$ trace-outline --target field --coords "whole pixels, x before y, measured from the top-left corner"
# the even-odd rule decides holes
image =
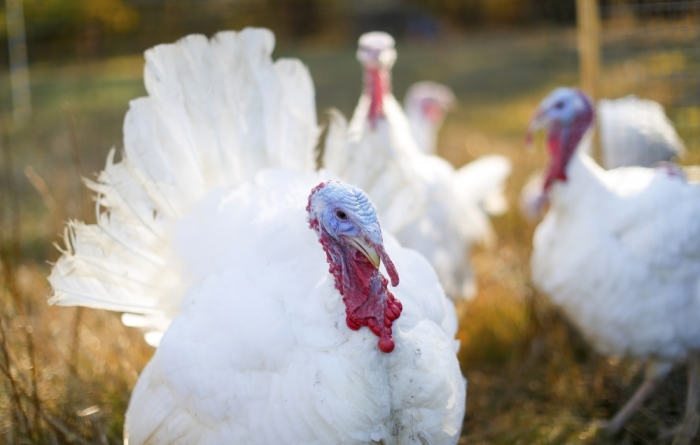
[[[529,258],[534,227],[520,216],[517,203],[519,191],[531,173],[546,163],[541,149],[527,152],[522,141],[527,121],[540,99],[556,86],[578,83],[575,31],[567,29],[525,31],[483,32],[433,44],[408,44],[398,47],[399,58],[394,71],[394,91],[400,99],[410,83],[428,78],[453,86],[460,103],[448,118],[440,138],[440,154],[457,166],[489,152],[507,155],[515,166],[508,184],[509,212],[493,221],[499,240],[495,248],[477,250],[473,258],[479,281],[479,296],[472,302],[460,304],[460,363],[469,382],[467,411],[461,444],[665,443],[658,435],[679,422],[684,405],[685,373],[680,366],[619,436],[612,439],[598,438],[592,421],[609,417],[624,403],[642,379],[639,363],[609,360],[595,355],[537,291],[529,280]],[[130,390],[153,351],[138,332],[121,326],[118,314],[86,309],[53,307],[45,304],[50,292],[46,277],[59,252],[55,246],[67,218],[94,221],[94,205],[80,178],[94,179],[111,147],[121,147],[121,125],[129,100],[145,94],[141,78],[143,60],[141,54],[108,59],[31,66],[34,113],[29,123],[18,127],[5,118],[3,127],[0,208],[2,260],[0,370],[3,389],[0,393],[0,443],[119,443]],[[312,44],[278,47],[276,56],[295,56],[307,63],[316,82],[318,106],[323,121],[327,107],[334,106],[349,116],[360,92],[361,76],[352,47],[342,50]],[[607,67],[612,73],[630,63],[645,64],[643,59],[629,59]],[[11,103],[6,86],[0,90],[0,103]],[[1,73],[0,85],[8,85],[7,73]],[[698,162],[693,152],[687,162]]]

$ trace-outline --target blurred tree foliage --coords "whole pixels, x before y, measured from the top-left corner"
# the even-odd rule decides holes
[[[99,24],[105,31],[120,34],[136,29],[139,19],[139,15],[136,9],[126,5],[120,0],[75,0],[71,1],[59,0],[28,0],[25,4],[27,18],[33,22],[31,28],[37,30],[47,26],[60,26],[67,30],[78,29],[90,24]]]
[[[263,26],[273,29],[281,43],[306,39],[333,45],[352,45],[361,32],[377,29],[388,31],[398,38],[435,39],[447,29],[467,29],[477,27],[504,27],[556,24],[570,26],[575,24],[575,0],[23,0],[30,60],[53,58],[90,57],[139,52],[158,43],[174,40],[189,33],[212,34],[221,29],[239,29],[246,26]],[[630,13],[637,17],[644,14],[656,14],[647,4],[672,2],[677,0],[600,0],[602,15],[612,7],[630,7]],[[0,39],[6,38],[5,9],[0,7]],[[0,63],[7,60],[6,45],[0,44]]]
[[[74,35],[81,32],[87,27],[97,25],[101,26],[105,32],[120,34],[134,30],[139,22],[139,14],[136,8],[126,4],[121,0],[23,0],[24,12],[28,37],[36,39],[46,36],[69,35]],[[3,7],[0,23],[0,34],[6,35],[5,13]]]
[[[30,60],[53,58],[88,57],[140,51],[155,44],[176,39],[190,33],[202,33],[210,35],[222,29],[237,29],[247,26],[264,26],[273,29],[279,37],[296,39],[314,35],[322,35],[333,29],[343,29],[345,20],[342,0],[24,0],[24,14]],[[4,6],[0,10],[0,39],[7,39]],[[6,59],[6,49],[0,43],[0,60]]]
[[[571,24],[575,23],[575,0],[417,0],[420,5],[424,6],[436,14],[447,18],[457,25],[506,26],[545,23]]]
[[[361,32],[371,29],[384,29],[399,38],[418,35],[423,38],[433,38],[440,34],[443,23],[458,28],[478,26],[517,26],[533,22],[544,21],[570,24],[574,22],[575,0],[23,0],[30,60],[53,58],[88,57],[137,52],[155,44],[176,39],[188,33],[211,34],[222,29],[235,29],[247,26],[263,26],[271,28],[282,42],[309,38],[328,43],[351,44]],[[0,9],[0,38],[6,38],[4,9]],[[0,44],[0,61],[6,58],[6,50]]]
[[[63,42],[72,47],[80,54],[91,55],[100,50],[101,43],[106,36],[123,34],[131,32],[137,29],[140,19],[138,9],[120,0],[24,0],[23,2],[27,42],[30,47],[32,43],[52,42],[57,44]],[[0,36],[6,39],[7,33],[4,7],[0,12]]]

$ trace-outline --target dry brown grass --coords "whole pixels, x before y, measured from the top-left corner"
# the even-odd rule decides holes
[[[2,232],[0,247],[2,268],[0,274],[0,299],[3,303],[0,320],[0,373],[5,391],[0,394],[0,435],[5,443],[91,443],[104,444],[121,442],[123,416],[131,389],[152,351],[144,342],[140,334],[123,326],[117,314],[79,308],[48,307],[46,300],[50,292],[46,279],[49,269],[48,264],[27,258],[21,252],[29,246],[23,243],[37,229],[31,215],[24,214],[19,201],[23,199],[8,133],[15,130],[7,125],[3,129],[4,169],[4,190]],[[41,223],[51,231],[60,227],[67,216],[81,217],[88,220],[90,204],[84,189],[68,198],[57,200],[54,196],[68,197],[70,192],[50,187],[30,164],[24,170],[27,179],[39,193],[45,206]],[[68,188],[78,187],[81,175],[81,155],[73,117],[69,108],[64,106],[63,113],[69,138],[71,165],[57,174],[72,179],[58,183]]]
[[[137,332],[124,328],[117,315],[105,312],[51,307],[44,303],[49,290],[45,282],[46,269],[35,265],[21,265],[14,273],[17,284],[16,291],[5,287],[2,297],[6,303],[13,294],[30,303],[18,308],[6,304],[2,314],[2,329],[0,333],[0,369],[6,391],[0,398],[0,424],[4,443],[120,443],[123,423],[123,416],[132,386],[151,352]]]

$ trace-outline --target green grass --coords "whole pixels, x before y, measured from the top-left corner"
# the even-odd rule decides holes
[[[596,437],[590,421],[610,416],[625,401],[639,380],[636,363],[612,364],[591,352],[534,288],[529,279],[530,244],[534,226],[526,222],[517,211],[517,194],[531,172],[545,164],[542,151],[527,152],[522,143],[525,126],[537,102],[554,86],[576,84],[578,76],[574,30],[486,32],[429,44],[400,44],[393,89],[400,100],[410,83],[428,78],[453,86],[460,104],[449,116],[440,137],[440,154],[458,166],[486,153],[503,153],[513,161],[514,169],[507,188],[512,210],[493,222],[500,241],[495,249],[476,251],[473,260],[479,280],[479,295],[473,302],[459,306],[462,348],[459,357],[470,386],[462,444],[521,444],[608,443]],[[117,314],[85,309],[50,307],[44,302],[50,291],[45,279],[59,252],[52,246],[69,217],[94,221],[94,209],[80,176],[94,179],[111,147],[121,147],[121,125],[130,100],[145,94],[141,79],[143,63],[141,54],[100,61],[31,66],[34,113],[28,125],[9,128],[10,166],[3,155],[0,173],[5,183],[11,176],[14,185],[0,194],[3,211],[19,202],[19,224],[13,223],[13,212],[4,211],[0,217],[3,265],[0,295],[5,357],[0,357],[4,392],[0,390],[0,436],[8,443],[120,443],[124,413],[132,385],[152,353],[138,332],[122,327]],[[356,104],[362,77],[352,48],[332,49],[319,46],[287,46],[277,49],[276,56],[296,56],[308,64],[316,85],[320,118],[332,105],[349,115]],[[683,402],[683,372],[676,372],[615,443],[655,443],[657,431],[678,421]],[[644,67],[657,61],[634,54],[605,66],[608,73],[621,73],[631,63]],[[623,95],[626,85],[621,80],[609,88]],[[24,173],[29,165],[36,173],[33,186]],[[8,104],[9,91],[0,88],[0,100]],[[43,198],[34,186],[42,182],[46,185]],[[12,248],[17,243],[21,254],[15,262]],[[0,85],[8,85],[7,73],[0,75]],[[19,391],[20,404],[13,400],[13,390]],[[37,410],[33,395],[41,402]]]

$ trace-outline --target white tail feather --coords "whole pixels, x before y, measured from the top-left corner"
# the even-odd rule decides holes
[[[670,120],[666,115],[662,105],[654,101],[629,96],[613,100],[601,99],[597,105],[597,112],[602,145],[603,163],[606,169],[637,165],[649,167],[659,162],[671,160],[675,157],[683,157],[686,151],[685,146]],[[590,143],[583,146],[590,155],[591,148]]]
[[[367,118],[371,98],[363,94],[349,124],[340,112],[334,109],[329,111],[330,121],[323,156],[323,167],[336,174],[345,181],[357,185],[367,192],[378,211],[382,227],[392,233],[396,233],[420,216],[425,210],[428,204],[428,197],[425,183],[431,180],[422,178],[421,163],[421,154],[412,138],[407,120],[393,96],[386,96],[383,103],[384,111],[392,119],[383,119],[376,124],[379,128],[369,129]]]
[[[471,162],[458,169],[453,179],[455,188],[460,195],[460,199],[464,202],[474,202],[479,203],[483,210],[492,215],[504,214],[508,207],[507,201],[503,195],[505,188],[505,183],[511,171],[511,163],[508,158],[498,155],[487,155]]]
[[[87,185],[97,193],[97,224],[69,223],[65,238],[66,247],[49,278],[54,291],[49,303],[68,306],[77,305],[126,312],[123,323],[147,330],[149,342],[156,343],[177,311],[185,289],[173,260],[172,234],[176,224],[207,193],[217,188],[229,189],[252,177],[262,169],[280,167],[304,171],[315,170],[314,148],[319,134],[316,118],[313,83],[307,69],[299,61],[286,59],[273,63],[274,36],[269,30],[246,29],[240,32],[222,32],[209,40],[199,35],[188,36],[174,44],[160,45],[147,51],[144,78],[148,96],[132,101],[124,123],[124,156],[120,162],[114,163],[114,149],[109,153],[106,166],[96,182]]]
[[[348,123],[345,117],[339,110],[332,108],[327,111],[329,120],[328,129],[325,141],[323,155],[323,166],[341,177],[345,177],[345,169],[348,165],[348,157],[350,153],[346,148],[348,127]]]

